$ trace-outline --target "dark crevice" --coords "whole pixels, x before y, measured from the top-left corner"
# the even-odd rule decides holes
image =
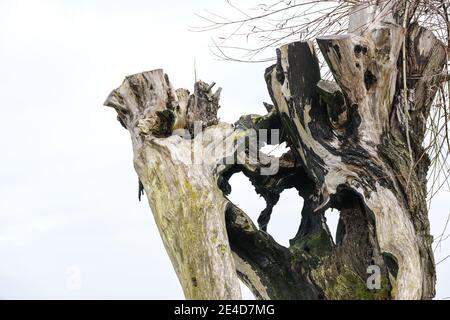
[[[398,263],[396,258],[392,255],[386,252],[383,252],[383,257],[386,265],[390,274],[395,278],[397,277],[398,273]]]
[[[368,50],[367,47],[365,47],[361,45],[355,45],[354,50],[355,55],[356,57],[360,57],[362,53],[363,54],[367,54]]]
[[[385,275],[387,274],[387,269],[380,251],[376,235],[374,215],[366,206],[361,196],[353,190],[343,187],[339,187],[336,195],[332,197],[332,205],[339,210],[340,214],[338,225],[336,232],[336,249],[335,254],[341,262],[352,267],[354,271],[364,279],[367,274],[367,267],[373,264],[377,264]]]
[[[369,70],[366,70],[364,74],[364,81],[366,89],[367,90],[369,90],[375,83],[376,85],[377,80],[376,76]]]

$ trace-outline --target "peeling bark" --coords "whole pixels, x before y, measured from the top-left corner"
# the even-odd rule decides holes
[[[277,49],[277,63],[266,70],[265,80],[274,105],[266,104],[267,115],[244,115],[233,125],[218,122],[220,88],[213,93],[213,85],[198,81],[192,94],[186,89],[174,90],[163,70],[156,70],[127,77],[122,85],[112,92],[105,104],[117,110],[119,122],[130,132],[133,144],[135,169],[139,177],[139,197],[145,191],[163,241],[187,298],[192,299],[240,299],[238,276],[259,299],[429,299],[434,296],[435,274],[426,204],[426,177],[429,161],[422,147],[426,121],[447,58],[444,45],[429,31],[417,25],[410,25],[406,31],[395,21],[399,19],[391,7],[366,6],[353,9],[347,35],[320,37],[317,43],[336,81],[321,81],[320,69],[313,42],[292,42]],[[273,209],[283,191],[294,187],[304,200],[298,232],[287,248],[280,245],[266,232]],[[231,189],[228,180],[237,172],[245,173],[267,204],[258,220],[259,229],[244,212],[227,199]],[[258,152],[258,145],[246,143],[252,139],[258,142],[276,135],[276,131],[292,150],[278,159]],[[324,213],[330,207],[341,212],[335,244],[326,224]],[[408,106],[404,105],[401,51],[406,38]],[[368,269],[374,264],[380,269],[380,287],[375,289],[367,287]],[[412,143],[410,156],[408,136]]]

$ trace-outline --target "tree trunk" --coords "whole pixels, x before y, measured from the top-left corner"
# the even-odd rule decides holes
[[[145,191],[163,241],[187,299],[240,299],[238,276],[259,299],[428,299],[434,296],[435,273],[426,203],[426,177],[429,161],[422,146],[425,133],[425,124],[441,73],[446,60],[445,46],[429,31],[417,25],[402,28],[392,14],[377,14],[379,7],[367,6],[351,12],[349,34],[323,37],[316,40],[336,82],[321,80],[320,68],[313,42],[295,42],[281,47],[277,52],[277,63],[266,70],[265,78],[274,106],[267,105],[268,115],[243,115],[235,125],[220,123],[217,118],[220,89],[213,93],[211,85],[197,81],[193,95],[184,89],[174,90],[163,70],[156,70],[127,77],[122,85],[111,93],[105,104],[116,109],[120,123],[130,132],[133,144],[135,169],[139,177],[139,195]],[[304,201],[298,233],[286,248],[276,243],[266,231],[272,209],[286,188],[296,188]],[[228,180],[236,172],[244,172],[268,204],[259,217],[259,230],[247,215],[226,198],[231,189]],[[258,152],[261,142],[276,138],[278,131],[282,140],[287,142],[292,150],[278,159]],[[340,215],[335,244],[327,227],[324,213],[327,208],[338,208]],[[401,60],[404,40],[406,62]]]

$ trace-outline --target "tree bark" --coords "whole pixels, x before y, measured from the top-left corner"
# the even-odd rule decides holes
[[[184,89],[174,90],[163,70],[156,70],[127,77],[122,85],[111,93],[104,104],[116,109],[120,123],[130,132],[133,144],[135,168],[139,178],[139,195],[145,191],[163,241],[187,299],[240,299],[238,276],[259,299],[431,299],[434,295],[435,273],[426,203],[426,176],[429,160],[422,146],[425,133],[425,123],[447,59],[444,45],[429,31],[413,24],[405,31],[392,14],[377,14],[378,6],[367,6],[351,12],[349,34],[323,37],[316,40],[335,81],[322,81],[314,42],[292,42],[277,50],[277,63],[266,70],[265,79],[274,106],[266,104],[268,115],[244,115],[233,125],[222,123],[217,118],[220,90],[212,91],[213,84],[196,82],[193,95]],[[304,200],[298,232],[287,248],[280,245],[266,232],[272,211],[282,191],[294,187]],[[267,203],[258,220],[259,230],[244,212],[228,200],[230,176],[243,171]],[[259,143],[268,136],[274,138],[277,132],[292,150],[279,158],[258,153]],[[332,238],[323,212],[329,208],[335,208],[341,213],[335,243]],[[367,286],[368,273],[374,265],[379,272],[379,287]],[[402,69],[402,48],[404,40],[406,49],[406,70]],[[403,70],[407,76],[407,94],[403,85]]]

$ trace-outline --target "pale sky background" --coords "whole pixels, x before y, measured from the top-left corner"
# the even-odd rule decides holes
[[[223,121],[233,122],[242,114],[265,112],[261,102],[269,101],[262,73],[269,64],[242,64],[217,61],[208,50],[211,34],[190,32],[187,27],[200,24],[194,13],[207,9],[224,13],[225,1],[162,1],[146,0],[106,1],[0,0],[0,107],[3,120],[0,130],[0,298],[119,299],[183,299],[182,291],[163,246],[147,203],[137,201],[137,176],[133,169],[131,143],[128,133],[117,123],[115,112],[102,105],[109,92],[118,86],[126,75],[162,67],[176,87],[193,88],[195,59],[199,78],[223,87],[220,115]],[[282,193],[281,202],[275,209],[269,230],[282,245],[297,232],[302,201],[292,189]],[[233,190],[231,198],[255,219],[264,205],[263,200],[255,194],[249,182],[241,176],[232,177]],[[436,198],[431,211],[432,232],[435,236],[441,233],[450,209],[449,193],[442,193]],[[437,266],[438,274],[437,298],[450,297],[450,258]],[[450,241],[446,241],[436,252],[436,262],[450,254]],[[73,285],[74,270],[80,274],[80,286]],[[260,1],[239,1],[242,6],[251,7]],[[328,215],[334,226],[337,213]],[[246,289],[244,297],[251,297]]]

